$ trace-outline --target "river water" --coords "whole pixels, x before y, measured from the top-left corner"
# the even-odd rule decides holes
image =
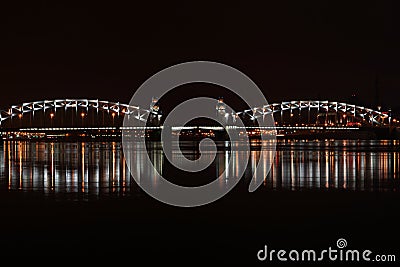
[[[109,197],[139,196],[142,194],[136,182],[132,179],[123,154],[121,142],[78,142],[74,143],[58,142],[32,142],[6,141],[0,144],[0,190],[31,192],[74,200],[88,200]],[[376,140],[364,141],[350,140],[298,141],[279,140],[275,157],[266,158],[257,171],[257,178],[264,177],[263,188],[269,190],[335,190],[372,191],[398,191],[400,175],[400,141],[386,141]],[[148,151],[139,147],[132,149],[132,157],[135,163],[132,173],[142,181],[151,183],[156,189],[158,182],[151,168],[143,166],[143,158],[148,154],[159,174],[179,175],[183,184],[196,184],[197,175],[191,176],[172,171],[162,151],[160,143],[155,142],[148,145]],[[220,142],[218,151],[212,164],[200,177],[207,176],[210,181],[226,171],[219,179],[222,187],[238,180],[241,166],[245,153],[225,148],[227,142]],[[250,153],[249,163],[244,171],[244,179],[249,180],[258,162],[260,153],[256,146]],[[190,159],[198,157],[198,151],[194,145],[181,146],[183,154]],[[270,170],[268,160],[274,161]],[[232,163],[226,170],[230,158]]]

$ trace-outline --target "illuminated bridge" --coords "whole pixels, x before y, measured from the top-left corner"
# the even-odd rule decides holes
[[[152,109],[143,109],[137,106],[131,106],[127,104],[123,104],[118,102],[82,99],[63,99],[61,100],[45,100],[25,103],[18,105],[12,105],[9,109],[0,111],[0,126],[5,121],[14,117],[17,117],[21,119],[24,114],[32,114],[33,117],[36,112],[42,112],[51,111],[50,118],[53,119],[57,111],[71,109],[75,110],[77,112],[82,110],[87,112],[91,109],[98,111],[105,111],[112,114],[123,115],[128,115],[142,121],[144,116],[150,114],[158,115],[156,110],[154,109],[154,105],[149,107]],[[82,116],[88,114],[80,113]]]
[[[238,112],[225,112],[226,108],[221,98],[217,103],[217,108],[226,119],[230,120],[234,123],[239,116],[242,119],[248,118],[252,121],[269,116],[273,116],[277,124],[284,125],[302,124],[305,125],[315,124],[332,125],[341,125],[378,126],[388,126],[392,123],[397,121],[392,118],[390,112],[382,112],[369,108],[341,102],[319,101],[291,101],[271,104],[260,107],[256,107]]]
[[[122,120],[126,115],[130,119],[143,121],[150,120],[152,125],[159,125],[161,117],[158,106],[157,100],[153,99],[148,108],[139,107],[117,102],[83,99],[59,99],[55,100],[46,100],[30,102],[14,105],[4,110],[0,110],[0,128],[2,135],[15,136],[23,136],[40,138],[46,135],[55,137],[62,136],[86,136],[87,134],[99,136],[113,137],[118,135],[119,126],[122,125]]]
[[[148,117],[146,129],[153,132],[161,129],[163,117],[157,100],[155,97],[147,107],[139,107],[117,102],[83,99],[65,99],[34,101],[12,106],[0,112],[0,129],[3,136],[22,136],[35,137],[52,136],[56,137],[70,135],[74,136],[111,137],[120,137],[124,117],[128,116],[128,119],[144,121]],[[235,127],[239,117],[246,126],[245,132],[250,133],[257,131],[267,131],[276,130],[278,134],[311,133],[325,131],[354,131],[362,129],[398,129],[398,121],[392,117],[391,113],[376,110],[369,108],[341,102],[321,101],[290,101],[270,104],[260,107],[254,107],[241,111],[228,111],[227,107],[221,97],[216,103],[216,113],[224,118],[229,127]],[[218,126],[187,126],[183,127],[172,127],[172,131],[182,131],[189,135],[196,131],[207,137],[212,137],[216,132],[226,130]],[[264,119],[274,117],[275,126],[261,129],[256,124],[257,119]]]

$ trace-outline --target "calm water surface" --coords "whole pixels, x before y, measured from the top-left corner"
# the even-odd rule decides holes
[[[8,141],[0,144],[0,186],[2,190],[35,192],[72,199],[97,199],[103,196],[114,196],[141,195],[139,188],[131,176],[122,153],[121,143],[115,142],[67,143],[29,142]],[[262,166],[258,177],[264,177],[264,188],[276,190],[300,190],[304,189],[323,190],[338,189],[364,191],[398,191],[400,175],[400,141],[358,141],[342,140],[340,141],[279,141],[276,154],[270,173],[267,162],[261,162]],[[239,179],[237,175],[240,171],[238,162],[244,161],[244,152],[225,149],[227,142],[221,142],[217,144],[220,149],[212,165],[206,170],[206,174],[212,178],[219,176],[225,169],[232,156],[232,163],[224,176],[220,178],[221,188]],[[151,183],[156,189],[158,180],[152,175],[152,169],[143,167],[141,163],[146,152],[143,148],[136,145],[132,157],[136,166],[132,171],[142,182]],[[170,168],[162,152],[160,143],[149,143],[149,155],[160,174],[171,173]],[[244,178],[249,180],[258,161],[260,152],[255,149],[251,154]],[[198,152],[190,143],[182,149],[184,155],[190,159],[198,157]],[[183,179],[196,179],[196,176],[187,176]]]

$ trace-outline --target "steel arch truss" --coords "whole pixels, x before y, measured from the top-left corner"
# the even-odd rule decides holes
[[[290,102],[275,103],[263,106],[264,107],[257,107],[239,112],[230,114],[235,122],[237,116],[248,116],[251,120],[255,120],[262,117],[276,113],[281,112],[287,111],[292,112],[295,110],[307,110],[316,109],[320,112],[340,112],[344,114],[349,115],[363,119],[367,122],[373,125],[378,125],[382,126],[386,125],[390,123],[391,119],[390,115],[385,113],[368,108],[351,104],[344,103],[340,102],[320,101],[288,101]]]
[[[152,110],[143,109],[137,106],[133,106],[117,102],[103,101],[99,100],[77,99],[60,99],[58,100],[45,100],[41,101],[29,102],[18,105],[13,105],[7,110],[0,110],[0,125],[6,120],[17,116],[21,114],[29,113],[33,113],[37,111],[45,111],[48,109],[54,110],[55,112],[59,109],[69,109],[73,108],[77,110],[78,108],[89,109],[95,109],[98,111],[109,111],[117,113],[119,115],[128,115],[133,117],[141,121],[146,121],[145,118],[149,115],[154,115],[159,116],[159,114]]]

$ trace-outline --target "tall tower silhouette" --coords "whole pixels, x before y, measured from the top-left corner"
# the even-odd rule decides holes
[[[378,73],[376,73],[375,82],[375,101],[374,105],[379,111],[382,108],[381,103],[380,94],[379,77]]]

